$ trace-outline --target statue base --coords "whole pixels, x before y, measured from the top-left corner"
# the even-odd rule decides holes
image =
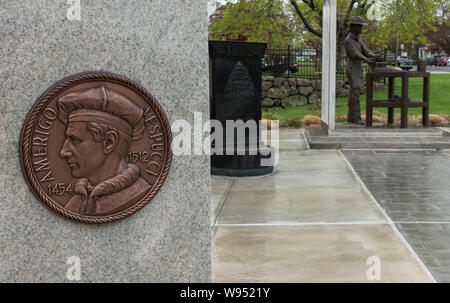
[[[235,177],[240,177],[259,176],[271,174],[274,168],[274,161],[272,158],[272,148],[267,146],[259,145],[262,147],[247,147],[244,149],[239,149],[235,147],[227,148],[223,148],[224,154],[222,155],[211,155],[211,171],[212,175],[228,176]]]

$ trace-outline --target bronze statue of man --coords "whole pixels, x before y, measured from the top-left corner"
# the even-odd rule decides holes
[[[364,86],[363,75],[361,64],[361,61],[365,61],[371,63],[375,63],[377,55],[370,51],[359,37],[361,33],[363,25],[366,24],[363,18],[355,16],[350,19],[350,32],[347,36],[344,42],[348,58],[347,67],[347,74],[350,86],[350,92],[348,102],[348,111],[347,122],[360,125],[364,125],[364,122],[361,117],[360,102],[360,96],[361,90]]]

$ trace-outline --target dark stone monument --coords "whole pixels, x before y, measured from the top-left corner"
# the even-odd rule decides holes
[[[211,119],[220,121],[223,127],[223,144],[212,141],[212,150],[221,151],[211,156],[211,170],[213,175],[238,176],[253,176],[269,174],[273,171],[273,165],[267,166],[261,165],[261,159],[271,159],[271,150],[260,141],[260,131],[259,122],[261,118],[261,59],[264,55],[266,47],[265,43],[256,43],[225,41],[209,41],[210,79],[210,107]],[[238,139],[236,127],[227,127],[227,121],[236,121],[241,120],[249,125],[254,121],[257,129],[252,135],[250,130],[246,127],[244,141]],[[230,136],[234,131],[234,139],[231,143],[225,139]]]

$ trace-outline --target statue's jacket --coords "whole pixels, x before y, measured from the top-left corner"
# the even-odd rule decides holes
[[[65,206],[67,210],[80,214],[99,216],[120,212],[132,206],[144,197],[149,191],[151,187],[140,175],[139,167],[129,163],[127,169],[110,179],[104,181],[93,187],[86,178],[79,180],[75,186],[75,195],[69,200]]]
[[[348,57],[347,68],[347,73],[350,85],[353,89],[360,89],[364,87],[363,70],[362,72],[361,61],[367,61],[368,58],[375,56],[366,46],[362,40],[353,33],[349,33],[344,41],[344,43]]]

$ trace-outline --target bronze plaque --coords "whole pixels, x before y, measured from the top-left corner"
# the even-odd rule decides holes
[[[127,78],[113,74],[100,72],[92,72],[74,75],[53,85],[37,100],[27,116],[22,128],[20,144],[20,154],[23,173],[31,189],[38,199],[55,212],[67,218],[83,223],[106,223],[122,219],[136,212],[148,203],[157,193],[167,176],[172,160],[170,125],[162,108],[147,90]]]

